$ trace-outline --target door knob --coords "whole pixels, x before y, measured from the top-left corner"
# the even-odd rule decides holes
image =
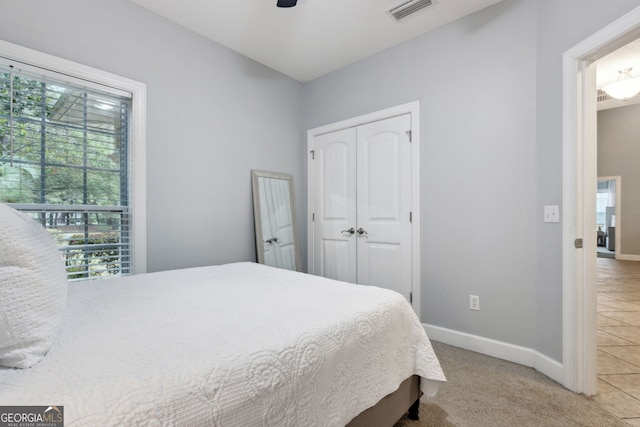
[[[358,229],[357,232],[360,235],[366,235],[367,233],[362,227]]]
[[[350,228],[345,230],[340,231],[342,232],[340,233],[344,233],[346,232],[352,235],[356,232],[355,228],[353,227]]]

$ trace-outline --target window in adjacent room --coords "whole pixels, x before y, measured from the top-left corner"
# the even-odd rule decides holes
[[[600,230],[605,231],[606,229],[606,212],[607,202],[609,198],[607,192],[601,192],[599,189],[596,195],[597,196],[596,205],[596,225]]]
[[[132,94],[126,91],[75,78],[15,62],[1,61],[0,66],[0,201],[30,214],[53,234],[58,243],[70,281],[133,274],[134,254],[131,166],[131,125]]]

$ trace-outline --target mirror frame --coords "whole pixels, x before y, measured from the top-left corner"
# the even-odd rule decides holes
[[[251,170],[252,178],[252,188],[255,232],[257,262],[261,264],[265,264],[264,247],[262,224],[262,211],[260,205],[259,182],[259,178],[271,178],[284,180],[288,181],[289,187],[289,204],[291,217],[294,248],[295,266],[295,271],[302,271],[298,237],[297,224],[295,212],[293,178],[291,174],[272,172],[260,170]]]

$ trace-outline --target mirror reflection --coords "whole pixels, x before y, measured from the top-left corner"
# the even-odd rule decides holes
[[[297,244],[297,233],[293,205],[293,179],[292,175],[280,173],[252,170],[252,179],[257,258],[259,263],[281,268],[300,271],[300,262]]]

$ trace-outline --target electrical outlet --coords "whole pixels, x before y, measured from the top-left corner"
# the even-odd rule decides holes
[[[469,308],[472,310],[480,310],[479,301],[479,296],[473,295],[469,295]]]

